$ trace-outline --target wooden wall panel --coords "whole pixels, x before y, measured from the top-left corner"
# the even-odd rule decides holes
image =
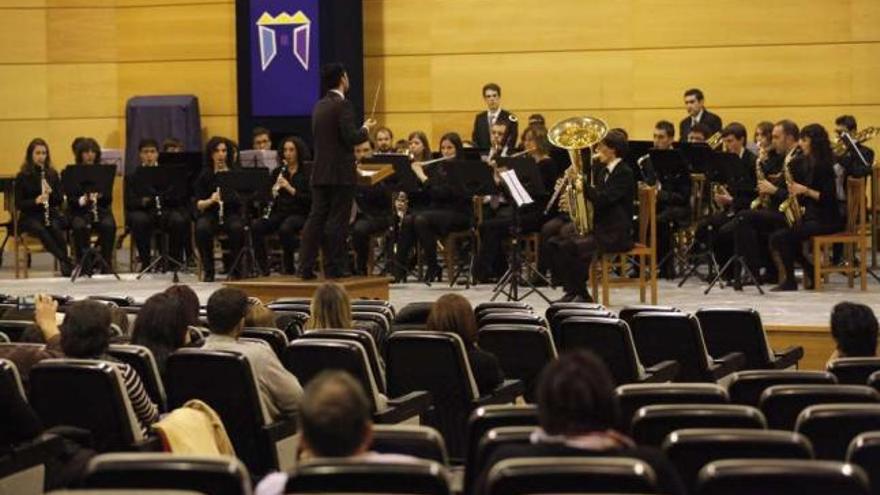
[[[0,9],[0,63],[42,63],[46,61],[46,17],[44,11],[33,9]]]
[[[124,115],[126,101],[132,96],[166,94],[194,94],[199,97],[201,115],[229,115],[237,113],[237,99],[234,60],[224,61],[160,62],[124,63],[118,65],[118,115]]]
[[[44,136],[46,126],[44,120],[0,120],[0,175],[13,175],[17,173],[23,161],[27,145],[32,138]],[[50,151],[54,151],[52,147],[50,142]]]
[[[116,37],[115,10],[108,8],[66,8],[58,9],[50,8],[46,10],[47,24],[48,61],[58,63],[88,62],[116,62]]]
[[[0,65],[0,110],[0,120],[44,118],[48,116],[47,103],[47,65]]]
[[[217,60],[235,60],[235,17],[234,9],[223,3],[219,5],[203,5],[195,4],[152,7],[122,8],[116,10],[118,37],[119,61],[127,61]],[[151,19],[155,22],[144,22]]]
[[[50,118],[117,117],[117,64],[48,64],[48,109]]]

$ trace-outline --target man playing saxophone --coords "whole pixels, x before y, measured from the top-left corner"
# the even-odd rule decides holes
[[[782,207],[789,224],[770,235],[770,247],[779,253],[785,272],[785,281],[771,290],[778,291],[797,291],[797,284],[794,277],[794,264],[797,260],[804,270],[805,287],[812,288],[814,266],[803,255],[802,243],[815,235],[823,235],[839,231],[843,226],[843,218],[837,208],[834,181],[833,156],[827,131],[820,124],[809,124],[799,132],[799,148],[802,152],[802,157],[791,159],[786,164],[787,197]]]
[[[596,148],[600,163],[593,171],[593,185],[589,184],[585,175],[580,179],[584,181],[583,192],[593,206],[593,231],[579,236],[574,224],[567,224],[559,235],[547,242],[551,251],[545,254],[551,262],[555,280],[561,280],[565,293],[561,301],[593,301],[587,289],[588,272],[593,257],[597,252],[606,253],[624,252],[633,246],[632,227],[633,202],[635,183],[632,168],[621,159],[628,153],[627,138],[619,131],[611,130],[598,144]]]

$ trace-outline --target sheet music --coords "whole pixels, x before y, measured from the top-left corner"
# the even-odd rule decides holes
[[[534,202],[531,196],[525,189],[513,170],[508,170],[506,171],[500,172],[500,176],[510,193],[512,198],[518,207],[531,204]]]

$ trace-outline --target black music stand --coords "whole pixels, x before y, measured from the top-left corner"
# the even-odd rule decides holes
[[[439,164],[446,170],[448,183],[453,195],[457,197],[470,198],[493,194],[497,192],[491,167],[482,162],[477,162],[473,160],[455,159]],[[449,281],[452,288],[464,274],[465,287],[469,288],[472,282],[472,266],[474,259],[474,249],[476,245],[476,226],[471,226],[471,245],[470,259],[464,264],[460,261]]]
[[[179,283],[179,271],[188,272],[184,263],[172,257],[169,253],[169,232],[162,226],[161,219],[163,215],[161,204],[166,203],[177,204],[186,201],[188,188],[186,169],[180,165],[160,165],[156,167],[138,167],[135,171],[133,177],[135,182],[142,185],[144,191],[154,198],[158,198],[156,213],[160,217],[159,232],[161,239],[160,256],[155,259],[138,274],[136,279],[140,280],[148,273],[161,264],[166,267],[170,266],[173,273],[173,283]]]
[[[689,173],[688,162],[685,155],[678,149],[650,149],[648,153],[656,175],[657,180],[661,185],[665,182],[674,177]],[[677,254],[673,246],[662,259],[658,261],[657,265],[658,271],[668,261],[675,263],[679,263],[683,265],[687,263],[686,259]],[[674,256],[673,260],[669,259]]]
[[[223,198],[234,198],[241,205],[244,230],[244,244],[235,257],[228,274],[227,279],[232,279],[236,273],[236,269],[241,265],[241,278],[250,278],[258,275],[256,257],[253,245],[253,238],[251,228],[251,207],[253,203],[265,204],[272,199],[270,193],[272,182],[268,170],[264,168],[237,168],[216,176]]]
[[[536,205],[535,198],[544,197],[546,192],[540,172],[535,161],[531,158],[498,158],[497,162],[499,167],[505,168],[513,174],[502,173],[502,183],[505,194],[509,200],[513,202],[513,222],[510,228],[511,243],[510,248],[508,269],[502,276],[494,288],[491,301],[497,299],[499,295],[504,294],[508,301],[521,301],[533,293],[537,294],[548,303],[553,302],[531,281],[533,276],[543,279],[549,286],[549,282],[531,263],[523,262],[520,243],[522,230],[521,223],[521,210],[531,206],[535,211],[540,211],[540,205]],[[521,295],[518,289],[522,287],[528,286],[529,290]]]
[[[78,200],[79,195],[96,193],[100,196],[111,196],[113,187],[113,183],[116,173],[116,165],[68,165],[61,173],[62,187],[66,196]],[[119,276],[108,261],[101,254],[100,249],[89,243],[88,249],[84,252],[71,273],[71,282],[75,282],[82,274],[85,267],[99,265],[103,270],[112,274],[119,281]]]

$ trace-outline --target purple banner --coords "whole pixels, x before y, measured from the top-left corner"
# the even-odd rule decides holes
[[[314,104],[320,96],[318,12],[318,0],[251,0],[250,21],[252,109],[254,116],[303,116],[310,115]]]

